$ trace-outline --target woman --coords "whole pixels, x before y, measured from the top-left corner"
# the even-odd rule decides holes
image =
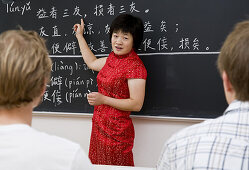
[[[119,165],[126,166],[134,166],[133,155],[132,150],[134,142],[134,129],[132,121],[129,116],[132,111],[140,111],[144,101],[147,72],[142,62],[134,50],[137,50],[141,43],[143,38],[143,23],[141,19],[128,14],[123,14],[115,18],[110,27],[110,40],[113,50],[108,57],[96,58],[89,48],[83,36],[84,24],[83,20],[81,18],[81,24],[75,24],[74,27],[83,58],[88,67],[99,72],[97,76],[98,92],[91,92],[87,97],[89,104],[94,106],[94,112],[92,120],[92,129],[89,152],[89,157],[93,164]]]

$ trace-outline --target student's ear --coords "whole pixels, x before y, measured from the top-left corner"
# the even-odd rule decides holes
[[[223,70],[222,77],[224,89],[225,94],[228,105],[229,104],[235,99],[235,92],[233,87],[226,72],[224,71]]]
[[[46,90],[47,81],[48,80],[44,79],[44,83],[41,91],[41,96],[43,96]]]
[[[227,74],[225,71],[223,71],[222,76],[224,88],[225,91],[230,92],[234,89],[233,88]]]
[[[42,103],[43,96],[46,90],[47,81],[45,79],[42,87],[42,88],[40,92],[40,96],[39,96],[33,100],[33,108],[37,107],[38,105]]]

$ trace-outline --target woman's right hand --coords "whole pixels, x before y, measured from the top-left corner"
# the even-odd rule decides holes
[[[75,24],[74,26],[74,30],[76,34],[77,39],[79,37],[77,36],[82,36],[83,35],[84,27],[84,22],[82,18],[81,20],[81,24]]]

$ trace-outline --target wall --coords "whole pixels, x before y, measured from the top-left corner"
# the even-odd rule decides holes
[[[188,119],[170,118],[136,117],[134,116],[132,117],[135,129],[135,142],[133,151],[134,155],[135,166],[146,167],[155,167],[164,143],[172,134],[185,127],[201,122],[203,120],[197,119]],[[89,142],[91,130],[91,115],[73,114],[58,114],[34,113],[33,118],[32,127],[39,130],[44,131],[48,133],[63,137],[79,143],[86,152],[88,152]]]

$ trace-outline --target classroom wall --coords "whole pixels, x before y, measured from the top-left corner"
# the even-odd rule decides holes
[[[198,123],[202,121],[201,119],[182,119],[176,118],[140,117],[132,116],[133,121],[135,129],[135,142],[133,151],[134,155],[135,166],[144,167],[155,167],[162,148],[164,143],[172,134],[185,127]],[[63,114],[54,114],[38,113],[34,113],[33,118],[32,127],[39,130],[44,131],[48,133],[63,137],[79,143],[86,152],[88,152],[89,143],[91,130],[91,115]]]

